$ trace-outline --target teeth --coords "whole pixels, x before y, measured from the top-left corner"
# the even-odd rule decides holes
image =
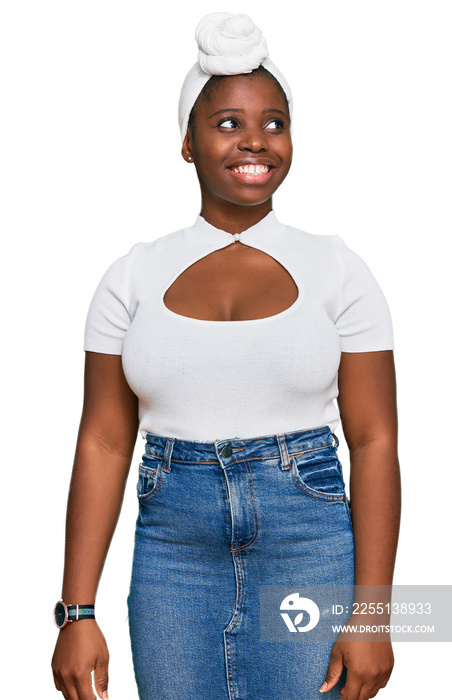
[[[236,173],[260,174],[268,173],[269,169],[269,165],[257,165],[248,164],[244,165],[241,165],[232,169]]]

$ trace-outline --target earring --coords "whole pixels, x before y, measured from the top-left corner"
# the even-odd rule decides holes
[[[193,160],[192,156],[188,156],[187,159],[189,162],[193,161]]]

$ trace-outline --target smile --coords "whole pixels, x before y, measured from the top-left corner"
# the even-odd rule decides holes
[[[243,164],[245,165],[240,165],[236,167],[231,168],[232,171],[236,173],[242,173],[258,175],[266,173],[270,170],[270,165],[265,165]]]
[[[236,178],[246,185],[261,185],[266,183],[272,176],[275,167],[269,164],[263,164],[246,163],[242,164],[234,165],[228,168],[228,170],[231,174],[233,178]]]

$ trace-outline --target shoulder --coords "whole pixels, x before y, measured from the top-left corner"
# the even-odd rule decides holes
[[[339,245],[343,244],[341,237],[335,234],[317,234],[311,233],[299,228],[285,224],[285,229],[288,236],[293,239],[308,246],[314,250],[320,250],[318,251],[337,253],[337,249]]]
[[[348,246],[342,236],[335,234],[314,234],[298,228],[286,225],[286,229],[289,238],[296,244],[303,246],[315,256],[320,257],[330,262],[338,264],[342,273],[347,274],[352,270],[358,268],[365,268],[369,269],[362,257]]]
[[[127,252],[112,262],[107,270],[110,275],[119,274],[132,273],[136,267],[141,267],[161,259],[168,254],[171,250],[175,250],[179,246],[185,229],[182,229],[177,231],[165,234],[149,242],[140,241],[133,244]]]
[[[151,254],[168,248],[179,243],[186,229],[182,229],[176,231],[164,234],[149,242],[138,242],[133,245],[124,257],[129,257],[131,258],[139,256],[141,254]]]
[[[345,246],[345,244],[341,237],[335,234],[315,234],[293,226],[285,225],[285,244],[289,253],[297,257],[301,257],[306,263],[319,269],[319,273],[330,274],[326,272],[335,270],[337,274],[343,272],[342,252]]]

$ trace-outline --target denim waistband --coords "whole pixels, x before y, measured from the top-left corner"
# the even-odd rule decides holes
[[[251,459],[273,458],[280,457],[283,466],[289,466],[289,456],[298,455],[311,449],[330,446],[336,448],[339,444],[338,438],[331,430],[329,426],[322,426],[317,428],[243,439],[239,438],[218,439],[210,442],[193,441],[163,436],[151,433],[146,433],[146,440],[145,451],[148,456],[163,460],[168,464],[172,461],[176,461],[188,463],[221,463],[227,465]]]

